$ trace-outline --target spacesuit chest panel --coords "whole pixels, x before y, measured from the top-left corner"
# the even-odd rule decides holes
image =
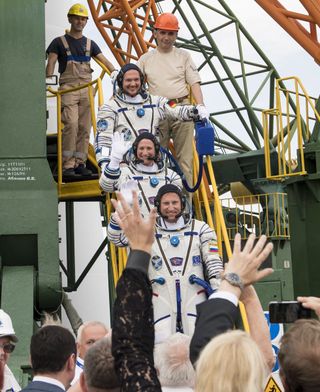
[[[149,100],[140,104],[132,104],[123,102],[115,99],[116,109],[118,116],[118,125],[122,128],[127,128],[131,131],[130,135],[128,131],[127,140],[133,140],[141,133],[147,131],[156,134],[158,127],[160,116],[158,112],[157,107],[154,103]]]
[[[138,195],[139,203],[143,216],[146,216],[145,213],[149,213],[150,209],[154,207],[154,201],[158,191],[161,186],[165,185],[168,181],[168,176],[166,176],[166,171],[164,168],[155,173],[142,173],[138,171],[132,167],[127,167],[127,172],[126,181],[131,179],[137,181],[140,193]]]
[[[180,316],[183,333],[192,333],[196,314],[196,305],[206,300],[206,295],[203,289],[197,285],[190,283],[189,279],[192,273],[202,279],[204,278],[200,249],[200,241],[197,229],[194,225],[195,221],[193,219],[192,224],[177,232],[167,232],[163,230],[157,230],[157,239],[154,244],[152,250],[151,262],[149,269],[149,277],[152,283],[153,293],[153,298],[156,332],[163,329],[165,324],[165,320],[170,314],[171,326],[171,333],[175,333],[176,321]],[[175,246],[172,245],[172,236],[177,237],[179,243]]]
[[[200,241],[198,233],[191,225],[189,225],[182,230],[177,232],[167,232],[162,230],[158,230],[156,236],[157,238],[153,246],[152,251],[151,261],[149,269],[149,276],[151,280],[155,279],[164,278],[165,282],[163,289],[169,290],[170,295],[175,299],[176,293],[176,279],[180,281],[181,294],[189,296],[188,291],[197,292],[202,289],[189,282],[190,275],[194,274],[200,278],[204,279],[203,267],[201,258],[200,247]],[[172,245],[172,240],[175,236],[179,245]],[[165,291],[160,288],[156,288],[163,291]]]

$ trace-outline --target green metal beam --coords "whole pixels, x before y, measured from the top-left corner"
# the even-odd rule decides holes
[[[0,70],[2,76],[0,102],[1,107],[0,126],[1,139],[0,150],[0,253],[3,270],[7,267],[32,269],[36,274],[34,296],[32,291],[33,308],[39,311],[56,309],[60,305],[61,289],[59,266],[58,231],[58,208],[56,184],[53,180],[46,156],[46,107],[45,84],[45,51],[44,0],[29,0],[27,5],[23,7],[20,0],[2,1],[0,3],[0,51],[6,54],[1,57]],[[23,292],[12,282],[14,287],[12,300],[18,303]],[[21,308],[21,316],[30,321],[30,308]]]

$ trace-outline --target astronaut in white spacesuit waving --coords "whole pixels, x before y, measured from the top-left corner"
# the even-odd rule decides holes
[[[110,192],[119,191],[127,197],[131,197],[131,189],[137,189],[140,208],[142,215],[146,217],[154,205],[154,200],[160,187],[168,183],[172,183],[178,186],[182,187],[182,181],[180,176],[171,169],[167,167],[167,161],[165,155],[160,149],[160,145],[156,137],[149,132],[143,132],[135,140],[131,148],[128,150],[128,142],[124,142],[124,134],[115,133],[113,137],[111,156],[110,161],[106,166],[100,178],[100,186],[106,192]],[[122,231],[111,215],[109,225],[116,231]],[[113,239],[113,230],[109,234],[110,241],[119,240],[118,232]]]
[[[159,189],[154,203],[159,215],[156,226],[155,241],[152,250],[151,261],[149,269],[149,277],[152,283],[156,343],[163,341],[174,332],[182,332],[191,336],[193,332],[196,318],[196,305],[206,300],[208,294],[218,287],[220,274],[223,270],[223,265],[218,250],[216,234],[205,222],[190,218],[186,198],[179,187],[172,184],[166,184]],[[128,242],[122,232],[113,230],[109,224],[108,231],[110,240],[118,246],[127,246]]]
[[[137,65],[129,63],[123,66],[119,72],[114,85],[114,92],[113,96],[108,102],[99,109],[97,120],[97,133],[95,141],[95,146],[96,158],[102,170],[110,160],[112,137],[115,132],[123,133],[126,141],[132,144],[137,136],[141,133],[147,131],[157,135],[158,129],[159,121],[168,118],[177,119],[183,121],[191,121],[199,118],[198,111],[195,106],[190,105],[170,106],[167,98],[151,95],[146,91],[143,74]]]

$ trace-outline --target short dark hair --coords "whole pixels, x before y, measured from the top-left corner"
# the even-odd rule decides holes
[[[173,184],[169,183],[164,185],[160,188],[159,189],[154,201],[154,205],[157,209],[158,212],[161,216],[161,200],[164,195],[168,193],[174,193],[178,195],[180,199],[181,204],[181,208],[182,212],[185,209],[186,205],[186,198],[184,194],[182,192],[181,188]]]
[[[111,340],[107,338],[103,338],[96,342],[90,347],[85,356],[84,363],[84,373],[85,381],[90,392],[94,390],[103,390],[107,391],[111,389],[121,387],[114,368],[114,359],[111,352]]]
[[[126,71],[127,72],[131,70],[134,70],[138,72],[139,74],[141,85],[142,88],[144,88],[145,78],[144,80],[144,75],[141,70],[137,65],[132,63],[127,63],[129,64],[125,64],[120,70],[117,76],[116,80],[118,85],[121,90],[123,89],[123,82]]]
[[[55,373],[61,371],[65,365],[70,355],[75,354],[76,356],[76,346],[75,339],[69,330],[61,326],[55,325],[47,325],[39,329],[31,338],[30,350],[32,367],[35,374],[48,373]]]
[[[319,370],[320,356],[320,321],[311,319],[309,320],[298,320],[293,325],[283,336],[281,340],[280,349],[278,356],[280,365],[280,372],[281,376],[284,380],[285,388],[285,392],[316,392],[320,391],[320,374]]]

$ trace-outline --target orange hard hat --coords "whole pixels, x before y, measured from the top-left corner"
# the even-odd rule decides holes
[[[155,22],[154,27],[156,29],[172,31],[178,31],[179,29],[179,25],[177,17],[174,14],[170,13],[164,13],[160,15],[159,15]]]

